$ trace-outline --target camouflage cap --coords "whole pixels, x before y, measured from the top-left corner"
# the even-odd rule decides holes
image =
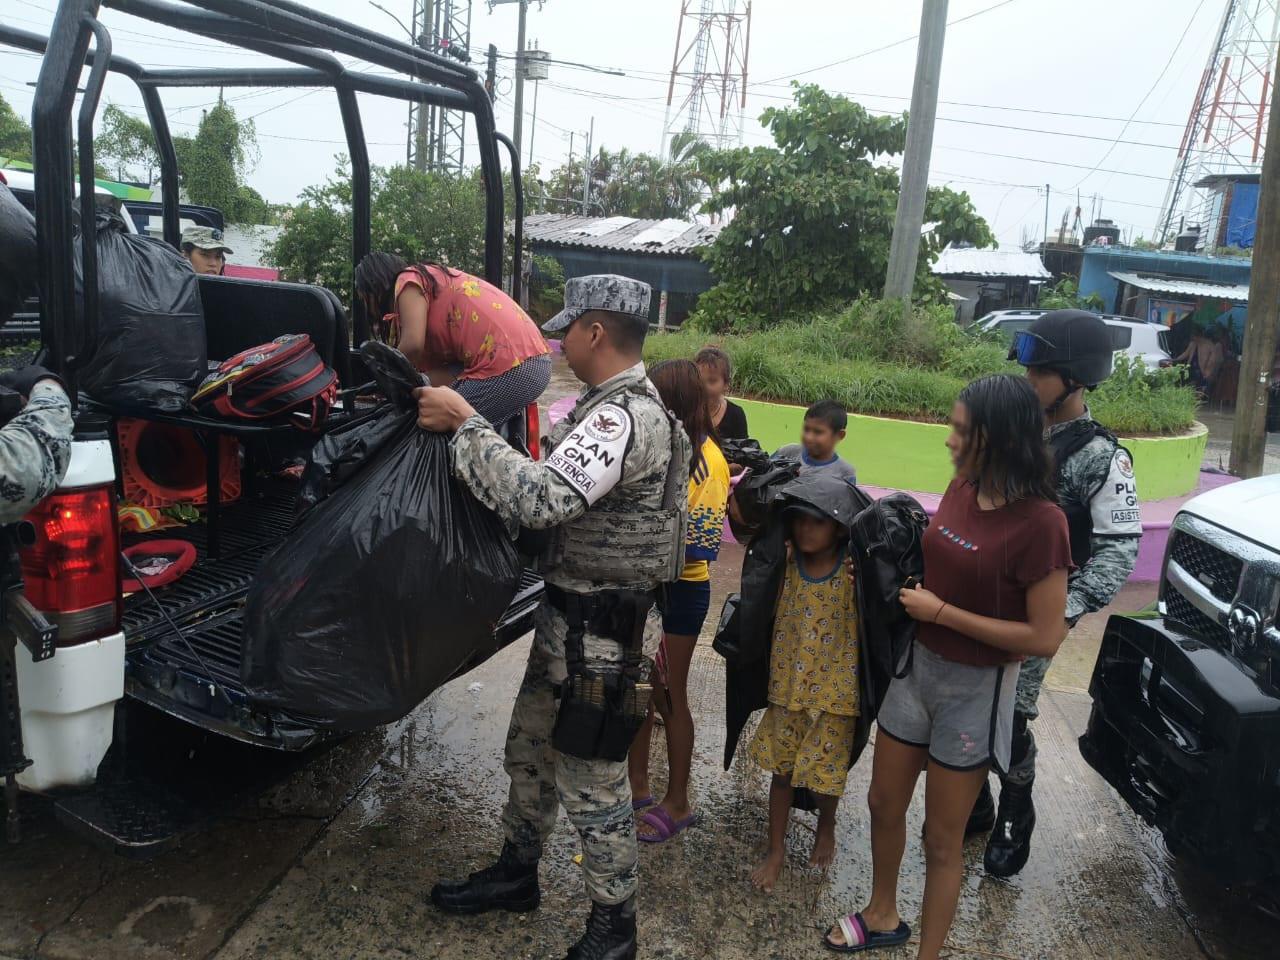
[[[213,251],[220,250],[228,254],[235,253],[224,241],[223,230],[206,226],[190,226],[183,230],[181,237],[181,244],[190,244],[200,249]]]
[[[605,274],[571,278],[565,284],[564,308],[541,328],[547,332],[556,332],[564,330],[585,313],[595,310],[607,311],[631,318],[648,328],[651,291],[649,284],[619,275]]]

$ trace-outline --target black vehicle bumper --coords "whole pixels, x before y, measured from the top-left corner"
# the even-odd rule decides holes
[[[1088,729],[1079,741],[1082,755],[1145,820],[1161,830],[1172,852],[1211,872],[1225,883],[1252,883],[1280,873],[1280,697],[1260,683],[1234,659],[1161,619],[1141,620],[1113,615],[1108,622],[1090,687],[1093,703]]]

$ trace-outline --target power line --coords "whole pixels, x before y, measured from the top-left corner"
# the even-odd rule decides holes
[[[852,56],[790,74],[783,75],[764,82],[764,84],[774,84],[781,80],[789,80],[867,57],[918,39],[919,34],[913,34],[880,47],[858,53]],[[948,28],[973,19],[1016,2],[1016,0],[1004,0],[994,5],[947,22]]]
[[[1025,162],[1079,169],[1087,169],[1093,172],[1101,172],[1130,177],[1167,182],[1166,177],[1129,171],[1105,169],[1100,167],[1091,168],[1083,164],[1076,164],[1068,162],[1006,154],[936,144],[935,149]]]
[[[1078,188],[1094,173],[1099,171],[1102,165],[1112,153],[1127,129],[1131,120],[1139,112],[1162,81],[1169,69],[1206,1],[1200,0],[1160,72],[1151,86],[1135,108],[1130,117],[1096,165],[1073,185],[1072,189]]]

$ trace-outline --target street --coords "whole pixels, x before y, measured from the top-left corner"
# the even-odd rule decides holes
[[[24,797],[24,843],[5,850],[0,882],[0,956],[16,958],[375,958],[541,958],[561,956],[585,915],[575,836],[563,816],[543,861],[543,908],[529,916],[444,917],[427,904],[426,893],[437,878],[459,876],[487,862],[500,845],[498,817],[507,787],[500,756],[509,712],[527,650],[527,638],[433,695],[406,719],[381,732],[358,736],[302,763],[281,781],[150,863],[134,863],[86,844],[57,824],[46,801]],[[1258,958],[1274,956],[1273,940],[1279,927],[1247,894],[1232,894],[1182,869],[1165,853],[1158,834],[1141,823],[1081,760],[1075,741],[1088,719],[1087,670],[1104,619],[1096,615],[1083,622],[1051,672],[1036,730],[1041,752],[1036,843],[1028,868],[1012,882],[993,881],[981,873],[982,843],[970,843],[968,880],[952,935],[953,955],[1008,958]],[[690,695],[699,729],[693,784],[705,821],[669,846],[641,850],[640,943],[645,958],[819,958],[821,932],[843,910],[860,906],[869,889],[870,866],[866,801],[870,753],[854,768],[839,815],[837,861],[828,877],[811,876],[804,866],[814,822],[808,814],[793,813],[788,867],[773,897],[754,892],[747,877],[765,837],[767,777],[742,756],[723,772],[723,675],[719,657],[710,649],[710,622],[694,659]],[[212,749],[192,744],[203,775],[232,779],[281,761],[248,748]],[[904,915],[914,923],[924,874],[920,843],[922,792],[911,810],[902,891]],[[714,612],[735,578],[741,548],[728,545],[716,570]],[[1133,609],[1150,599],[1150,587],[1122,593],[1116,609]],[[654,768],[661,771],[665,752],[658,741]]]

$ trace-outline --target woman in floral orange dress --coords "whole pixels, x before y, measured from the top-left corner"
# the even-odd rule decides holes
[[[377,252],[366,255],[355,271],[355,287],[378,330],[379,338],[398,349],[438,386],[451,385],[479,413],[495,425],[505,422],[539,398],[551,380],[550,348],[533,321],[510,296],[484,279],[435,263],[410,264],[394,254]]]

